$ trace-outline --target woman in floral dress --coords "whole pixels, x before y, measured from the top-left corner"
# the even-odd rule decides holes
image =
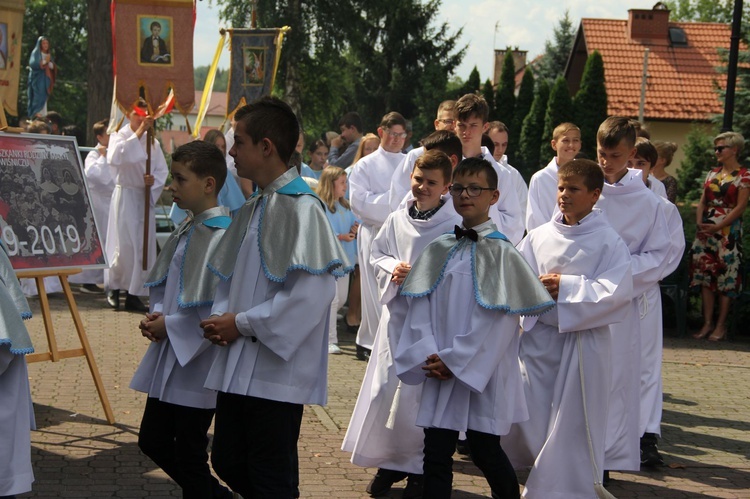
[[[697,339],[707,337],[711,341],[720,341],[726,337],[726,321],[732,300],[741,290],[742,231],[741,222],[750,194],[750,172],[739,163],[738,157],[744,147],[744,138],[739,133],[725,132],[714,138],[714,149],[719,166],[708,173],[704,185],[703,193],[696,212],[697,232],[692,248],[691,286],[701,287],[703,306],[704,324],[701,330],[693,336]],[[715,327],[713,322],[714,308],[717,293],[719,297],[719,312]]]

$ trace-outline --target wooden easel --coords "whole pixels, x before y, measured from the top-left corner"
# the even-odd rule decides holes
[[[57,269],[45,271],[32,270],[16,271],[17,278],[31,278],[35,279],[41,306],[41,312],[50,351],[30,354],[25,357],[28,363],[47,361],[57,362],[63,359],[85,356],[102,404],[107,421],[111,424],[115,423],[114,415],[109,401],[90,345],[73,295],[68,280],[68,276],[79,273],[82,269]],[[59,350],[56,342],[49,303],[43,281],[45,277],[56,277],[60,279],[64,294],[78,334],[82,347],[64,350]]]

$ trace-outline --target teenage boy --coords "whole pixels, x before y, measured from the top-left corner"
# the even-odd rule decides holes
[[[172,155],[170,191],[177,206],[190,213],[168,239],[145,283],[150,289],[150,311],[140,323],[141,334],[152,342],[130,384],[131,388],[148,394],[139,433],[138,446],[183,489],[183,498],[232,498],[232,493],[220,484],[210,471],[207,452],[208,440],[207,433],[212,421],[216,404],[216,392],[203,387],[217,348],[204,338],[199,323],[209,317],[218,279],[206,269],[207,256],[218,244],[230,222],[226,209],[218,207],[217,196],[228,174],[223,153],[215,145],[202,141],[193,141],[178,148]]]
[[[411,189],[411,175],[417,158],[424,154],[426,148],[422,140],[420,147],[410,150],[403,159],[401,163],[393,174],[391,181],[389,196],[389,203],[393,211],[397,210],[404,197]],[[455,125],[457,117],[455,113],[455,101],[451,100],[447,100],[440,103],[437,112],[437,116],[434,122],[435,131],[440,131],[444,130],[453,133],[455,129]],[[457,159],[461,159],[460,153]]]
[[[606,179],[598,205],[630,250],[633,280],[632,320],[612,325],[612,351],[619,354],[612,356],[612,375],[606,439],[605,470],[640,470],[639,437],[643,434],[639,429],[640,405],[640,364],[641,352],[640,329],[641,301],[647,290],[673,270],[670,260],[672,244],[662,202],[646,188],[638,171],[627,169],[628,162],[635,157],[636,132],[629,120],[622,117],[608,117],[597,131],[597,157]]]
[[[661,373],[663,342],[662,304],[659,283],[655,281],[646,292],[647,308],[640,317],[641,347],[641,378],[640,382],[641,406],[639,429],[641,433],[640,448],[641,466],[650,467],[660,466],[664,463],[657,447],[663,408],[663,389]],[[682,220],[677,207],[667,200],[666,190],[661,182],[650,175],[651,169],[658,159],[658,152],[648,139],[638,138],[636,142],[636,152],[632,163],[634,168],[641,171],[643,180],[653,193],[658,195],[662,203],[669,228],[672,246],[668,268],[670,273],[678,266],[685,250],[685,241]]]
[[[526,212],[526,230],[529,231],[551,220],[554,212],[558,178],[557,173],[559,166],[575,158],[581,148],[581,133],[579,127],[569,122],[558,124],[553,131],[553,137],[550,145],[557,155],[550,161],[546,167],[534,173],[530,181]]]
[[[499,232],[488,214],[499,197],[496,171],[488,161],[469,157],[456,166],[450,191],[456,211],[462,218],[462,227],[456,226],[453,234],[443,235],[428,245],[416,261],[403,284],[401,294],[407,297],[405,321],[394,357],[397,375],[406,384],[424,384],[415,424],[424,428],[424,497],[442,499],[451,497],[452,479],[452,459],[459,433],[466,432],[472,459],[488,480],[494,497],[519,498],[519,488],[515,473],[500,445],[499,435],[507,434],[511,424],[528,418],[523,396],[518,356],[520,313],[540,314],[553,307],[554,303],[542,284],[507,238]],[[504,268],[498,279],[497,267]]]
[[[509,137],[509,128],[503,123],[499,121],[491,121],[485,134],[491,141],[494,147],[492,151],[492,155],[496,162],[512,174],[513,182],[513,188],[517,195],[525,221],[528,192],[528,186],[519,171],[509,164],[506,152],[508,147]]]
[[[524,373],[524,385],[530,420],[515,425],[503,444],[515,467],[533,466],[525,485],[524,498],[595,498],[595,480],[600,487],[603,467],[610,372],[611,342],[609,324],[629,319],[632,294],[632,280],[628,248],[599,209],[594,208],[603,187],[603,174],[596,162],[578,159],[564,164],[558,169],[557,203],[560,210],[551,221],[531,231],[517,247],[557,304],[556,311],[537,318],[524,318],[519,357]]]
[[[345,169],[352,165],[363,134],[363,125],[362,120],[359,114],[355,112],[347,112],[340,120],[338,124],[341,133],[331,141],[330,148],[328,155],[328,164],[334,166],[338,166]],[[341,151],[345,145],[345,151]]]
[[[380,146],[375,152],[362,158],[355,164],[349,178],[351,208],[357,218],[362,221],[358,235],[358,260],[360,264],[362,317],[356,340],[357,359],[364,360],[369,359],[380,317],[381,307],[377,297],[377,284],[373,267],[369,264],[372,241],[392,210],[389,205],[389,195],[390,181],[394,172],[405,156],[401,152],[406,136],[406,122],[402,115],[396,112],[390,112],[384,116],[378,129],[380,140]]]
[[[144,287],[145,279],[156,258],[155,219],[155,204],[162,192],[167,176],[168,168],[159,142],[154,138],[151,148],[151,173],[147,175],[145,168],[146,163],[147,131],[153,124],[154,118],[148,112],[148,105],[142,98],[129,114],[130,124],[111,135],[107,155],[107,162],[115,182],[109,213],[106,247],[110,268],[105,271],[104,278],[108,304],[115,309],[120,309],[120,290],[126,290],[124,309],[141,312],[149,311],[138,298],[147,294]],[[150,187],[150,205],[147,240],[147,270],[143,270],[144,202],[144,187]]]
[[[206,388],[218,390],[212,457],[213,468],[222,480],[243,497],[299,498],[297,446],[304,404],[326,404],[328,320],[330,307],[335,293],[334,275],[343,276],[349,270],[347,260],[326,217],[322,204],[293,169],[287,167],[298,137],[299,126],[294,113],[286,103],[273,97],[264,97],[238,110],[234,144],[231,150],[239,175],[253,181],[259,190],[239,211],[209,261],[209,268],[221,278],[214,301],[211,317],[201,322],[205,337],[220,346],[205,382]]]
[[[93,129],[98,143],[95,149],[89,152],[84,161],[85,168],[84,172],[89,190],[91,205],[98,229],[102,245],[106,247],[107,225],[112,195],[115,185],[111,172],[107,164],[107,150],[109,142],[109,135],[107,131],[108,120],[106,119],[93,124]],[[78,274],[70,276],[69,282],[81,284],[81,291],[85,293],[101,293],[101,289],[97,285],[104,283],[104,270],[85,270]]]
[[[372,354],[344,441],[342,449],[352,453],[352,462],[358,466],[379,468],[376,475],[367,487],[367,492],[374,496],[385,495],[394,483],[407,477],[407,483],[402,498],[422,498],[422,463],[424,434],[416,425],[416,403],[421,393],[421,386],[401,386],[395,372],[392,359],[402,324],[405,298],[398,296],[398,289],[408,274],[412,264],[427,244],[437,237],[452,229],[460,220],[454,210],[447,210],[445,197],[450,184],[453,164],[446,154],[438,150],[429,150],[417,159],[412,175],[411,190],[413,200],[389,216],[374,240],[370,263],[375,267],[380,298],[383,308]]]
[[[3,244],[0,241],[0,399],[2,403],[0,410],[0,497],[14,499],[16,494],[22,494],[31,491],[34,480],[31,458],[31,430],[36,429],[25,355],[35,352],[24,322],[32,316],[28,303],[22,291]]]
[[[499,182],[499,199],[491,211],[491,217],[499,229],[513,244],[517,244],[522,239],[524,232],[524,220],[517,193],[513,190],[514,182],[512,173],[507,169],[496,162],[487,149],[482,147],[482,138],[488,127],[489,106],[481,95],[473,94],[466,94],[457,101],[456,108],[458,119],[456,126],[457,134],[462,144],[464,158],[482,158],[488,161],[496,170]]]

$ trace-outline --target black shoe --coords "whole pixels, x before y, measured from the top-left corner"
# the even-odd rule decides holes
[[[148,312],[148,309],[138,297],[134,295],[128,294],[125,300],[124,309],[128,311],[141,312]]]
[[[103,293],[103,290],[98,286],[94,284],[83,284],[79,287],[79,291],[86,294],[99,294]]]
[[[106,300],[109,306],[118,311],[120,307],[120,299],[119,301],[120,294],[120,290],[109,290],[106,294]]]
[[[367,361],[369,360],[371,354],[371,350],[366,348],[359,345],[356,345],[356,357],[358,360]]]
[[[610,476],[610,472],[609,470],[605,470],[603,474],[602,486],[606,487],[610,484],[611,480]]]
[[[377,472],[375,476],[367,486],[365,491],[373,497],[381,496],[388,493],[394,483],[402,480],[408,476],[408,473],[392,470],[384,469],[380,468]]]
[[[359,324],[355,325],[351,325],[348,321],[345,314],[344,318],[344,322],[346,327],[347,332],[351,334],[357,334],[360,326]]]
[[[407,484],[403,491],[402,495],[402,499],[417,499],[422,498],[423,494],[424,480],[424,476],[421,474],[411,474],[411,473],[407,475]]]
[[[470,456],[470,448],[467,440],[458,440],[456,444],[456,451],[458,454],[466,456]]]
[[[664,461],[659,452],[657,446],[657,438],[656,434],[650,433],[645,433],[640,440],[640,444],[641,466],[648,467],[658,467],[663,465]]]

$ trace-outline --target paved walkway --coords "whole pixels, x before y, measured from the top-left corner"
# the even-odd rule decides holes
[[[38,428],[32,435],[32,454],[36,478],[33,492],[19,497],[107,498],[114,497],[180,497],[180,490],[137,449],[137,431],[146,396],[128,389],[129,381],[147,345],[137,330],[138,315],[106,309],[103,296],[77,294],[78,304],[118,423],[108,425],[84,358],[30,364],[29,368]],[[668,338],[665,342],[663,377],[665,395],[662,451],[668,465],[658,472],[614,473],[610,492],[619,498],[750,498],[750,345],[739,341],[711,344],[690,339]],[[353,466],[339,449],[366,365],[354,358],[353,335],[341,332],[343,355],[330,357],[329,404],[325,407],[306,407],[300,443],[301,497],[352,498],[368,497],[364,490],[374,471]],[[470,462],[457,456],[453,498],[462,499],[489,497],[489,490],[481,474]],[[60,348],[79,347],[65,301],[59,297],[50,299]],[[37,299],[30,301],[36,317],[28,323],[38,352],[45,350],[46,342]],[[390,497],[401,498],[401,488],[394,487]]]

